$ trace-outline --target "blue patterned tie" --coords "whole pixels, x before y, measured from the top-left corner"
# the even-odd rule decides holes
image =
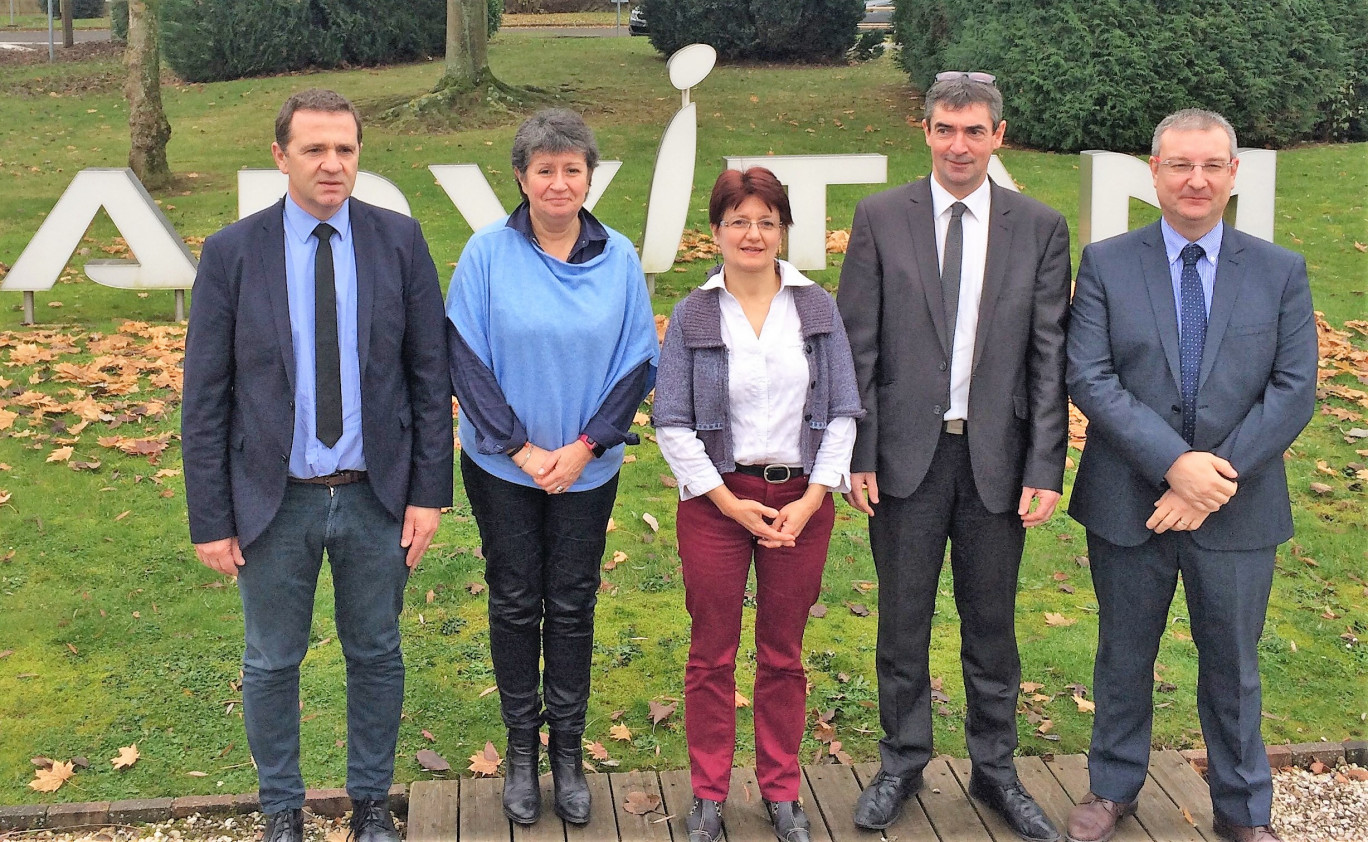
[[[1205,297],[1196,263],[1204,256],[1204,249],[1196,243],[1190,243],[1181,250],[1183,266],[1180,278],[1181,313],[1180,318],[1180,371],[1183,408],[1182,435],[1188,444],[1193,444],[1195,433],[1195,413],[1199,376],[1206,333],[1207,319]]]

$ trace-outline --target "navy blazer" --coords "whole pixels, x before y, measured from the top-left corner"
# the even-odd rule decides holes
[[[1070,500],[1069,514],[1107,541],[1122,546],[1139,546],[1153,534],[1144,525],[1165,489],[1164,473],[1188,449],[1211,452],[1229,461],[1238,473],[1236,495],[1192,533],[1195,543],[1210,550],[1248,550],[1274,546],[1292,537],[1291,511],[1282,456],[1314,412],[1317,371],[1317,334],[1305,263],[1300,255],[1226,226],[1219,255],[1199,380],[1195,441],[1191,449],[1183,439],[1177,315],[1162,231],[1157,223],[1086,247],[1080,261],[1068,338],[1068,381],[1070,397],[1088,419],[1088,438]]]
[[[1015,511],[1024,486],[1062,491],[1068,416],[1064,377],[1070,272],[1069,233],[1063,215],[1038,201],[992,184],[988,242],[972,369],[967,432],[973,476],[980,498],[991,513]],[[950,333],[945,318],[929,178],[865,197],[857,206],[836,298],[849,336],[865,418],[859,421],[851,471],[876,471],[880,493],[911,497],[927,474],[940,437],[950,386]]]
[[[260,536],[276,514],[285,491],[294,426],[295,368],[287,294],[282,202],[230,225],[206,240],[195,280],[186,343],[182,421],[182,444],[191,537],[196,544],[237,536],[243,548]],[[350,211],[357,273],[357,328],[362,410],[362,444],[372,490],[387,511],[401,521],[407,505],[435,508],[451,506],[453,485],[453,436],[442,296],[434,264],[416,220],[351,199]]]

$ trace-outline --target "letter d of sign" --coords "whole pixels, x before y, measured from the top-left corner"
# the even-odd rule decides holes
[[[135,259],[89,260],[85,265],[85,273],[99,284],[120,289],[189,289],[193,284],[197,263],[172,225],[129,168],[90,168],[78,173],[0,284],[0,290],[30,292],[50,289],[79,245],[82,237],[100,209],[104,207]]]

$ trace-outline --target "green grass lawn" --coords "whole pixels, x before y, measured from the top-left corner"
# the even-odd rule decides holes
[[[38,328],[21,328],[19,293],[0,301],[0,408],[18,415],[0,433],[0,708],[0,803],[96,800],[147,795],[251,791],[256,786],[242,725],[238,679],[242,624],[235,587],[197,563],[187,536],[177,439],[157,457],[124,454],[99,441],[165,438],[179,427],[176,392],[158,383],[174,365],[160,349],[177,344],[155,332],[172,318],[170,292],[135,295],[98,286],[78,273],[84,260],[113,245],[114,227],[100,219],[59,286],[38,296]],[[1288,462],[1299,536],[1281,550],[1264,647],[1264,733],[1270,742],[1363,738],[1368,710],[1368,650],[1356,641],[1368,635],[1364,497],[1368,443],[1345,436],[1365,422],[1364,335],[1350,329],[1354,342],[1324,404],[1341,416],[1318,414]],[[625,554],[607,571],[600,603],[588,739],[602,740],[618,768],[680,768],[686,764],[681,711],[653,727],[648,702],[681,699],[689,633],[674,538],[675,491],[662,481],[669,471],[649,438],[625,467],[608,552]],[[704,230],[707,191],[725,155],[874,152],[888,155],[890,184],[911,179],[930,169],[924,143],[905,121],[919,112],[901,74],[885,59],[858,67],[720,67],[696,89],[701,132],[689,227]],[[477,532],[458,487],[458,502],[412,582],[403,624],[409,674],[397,772],[399,781],[425,777],[412,755],[431,746],[462,771],[469,755],[502,736],[490,665]],[[398,97],[421,93],[440,75],[440,62],[168,88],[163,92],[174,131],[169,153],[178,183],[156,197],[183,237],[203,237],[236,218],[236,170],[268,166],[273,114],[288,92],[310,85],[335,87],[373,114]],[[12,263],[76,171],[124,165],[128,142],[119,68],[114,63],[0,68],[0,262]],[[504,81],[560,91],[596,128],[603,156],[625,162],[596,211],[606,223],[639,240],[656,145],[680,98],[644,38],[568,39],[504,30],[491,43],[491,66]],[[1060,514],[1029,536],[1017,616],[1025,680],[1042,685],[1040,700],[1023,699],[1022,752],[1076,752],[1086,749],[1091,718],[1074,704],[1068,684],[1090,685],[1097,620],[1081,528]],[[1368,258],[1355,244],[1368,242],[1368,145],[1292,149],[1279,156],[1277,241],[1307,254],[1317,306],[1337,329],[1365,317]],[[850,605],[877,606],[877,587],[863,520],[841,504],[821,598],[828,612],[808,625],[809,708],[835,712],[836,737],[856,760],[876,757],[875,616],[859,616]],[[422,223],[445,281],[470,231],[425,168],[432,163],[479,163],[508,207],[517,196],[507,158],[516,115],[453,134],[403,133],[368,124],[361,165],[398,183]],[[345,730],[342,666],[325,571],[303,678],[304,772],[311,786],[342,784]],[[1155,745],[1199,746],[1195,709],[1196,657],[1180,598],[1160,655],[1164,692],[1156,693]],[[932,669],[948,697],[935,716],[938,748],[962,756],[964,696],[958,665],[958,624],[947,575],[934,624]],[[1000,156],[1024,190],[1078,220],[1078,158],[1005,148]],[[142,370],[137,393],[91,389],[71,367],[105,355]],[[33,756],[88,757],[92,765],[52,796],[28,790]],[[659,277],[655,310],[665,314],[706,269],[691,262]],[[878,186],[831,188],[830,227],[847,228],[856,201]],[[77,415],[52,407],[90,393],[106,410],[82,430]],[[740,710],[738,763],[751,762],[750,711]],[[134,742],[143,758],[121,773],[108,760]],[[742,644],[740,687],[750,696],[753,646]],[[840,256],[816,279],[834,289]],[[614,722],[629,726],[631,741],[609,740]],[[809,738],[803,758],[816,759],[825,746]],[[69,461],[46,461],[62,446],[73,447]],[[1076,622],[1050,627],[1046,611]]]

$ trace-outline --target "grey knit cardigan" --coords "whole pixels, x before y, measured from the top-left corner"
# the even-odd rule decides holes
[[[718,473],[735,471],[728,396],[728,353],[721,336],[720,288],[694,290],[674,308],[660,358],[652,418],[655,427],[683,427],[695,430]],[[799,446],[804,470],[810,475],[823,434],[831,418],[843,417],[862,418],[865,413],[860,404],[852,357],[844,327],[832,296],[818,285],[790,286],[799,318],[810,377],[803,417],[806,427]]]

